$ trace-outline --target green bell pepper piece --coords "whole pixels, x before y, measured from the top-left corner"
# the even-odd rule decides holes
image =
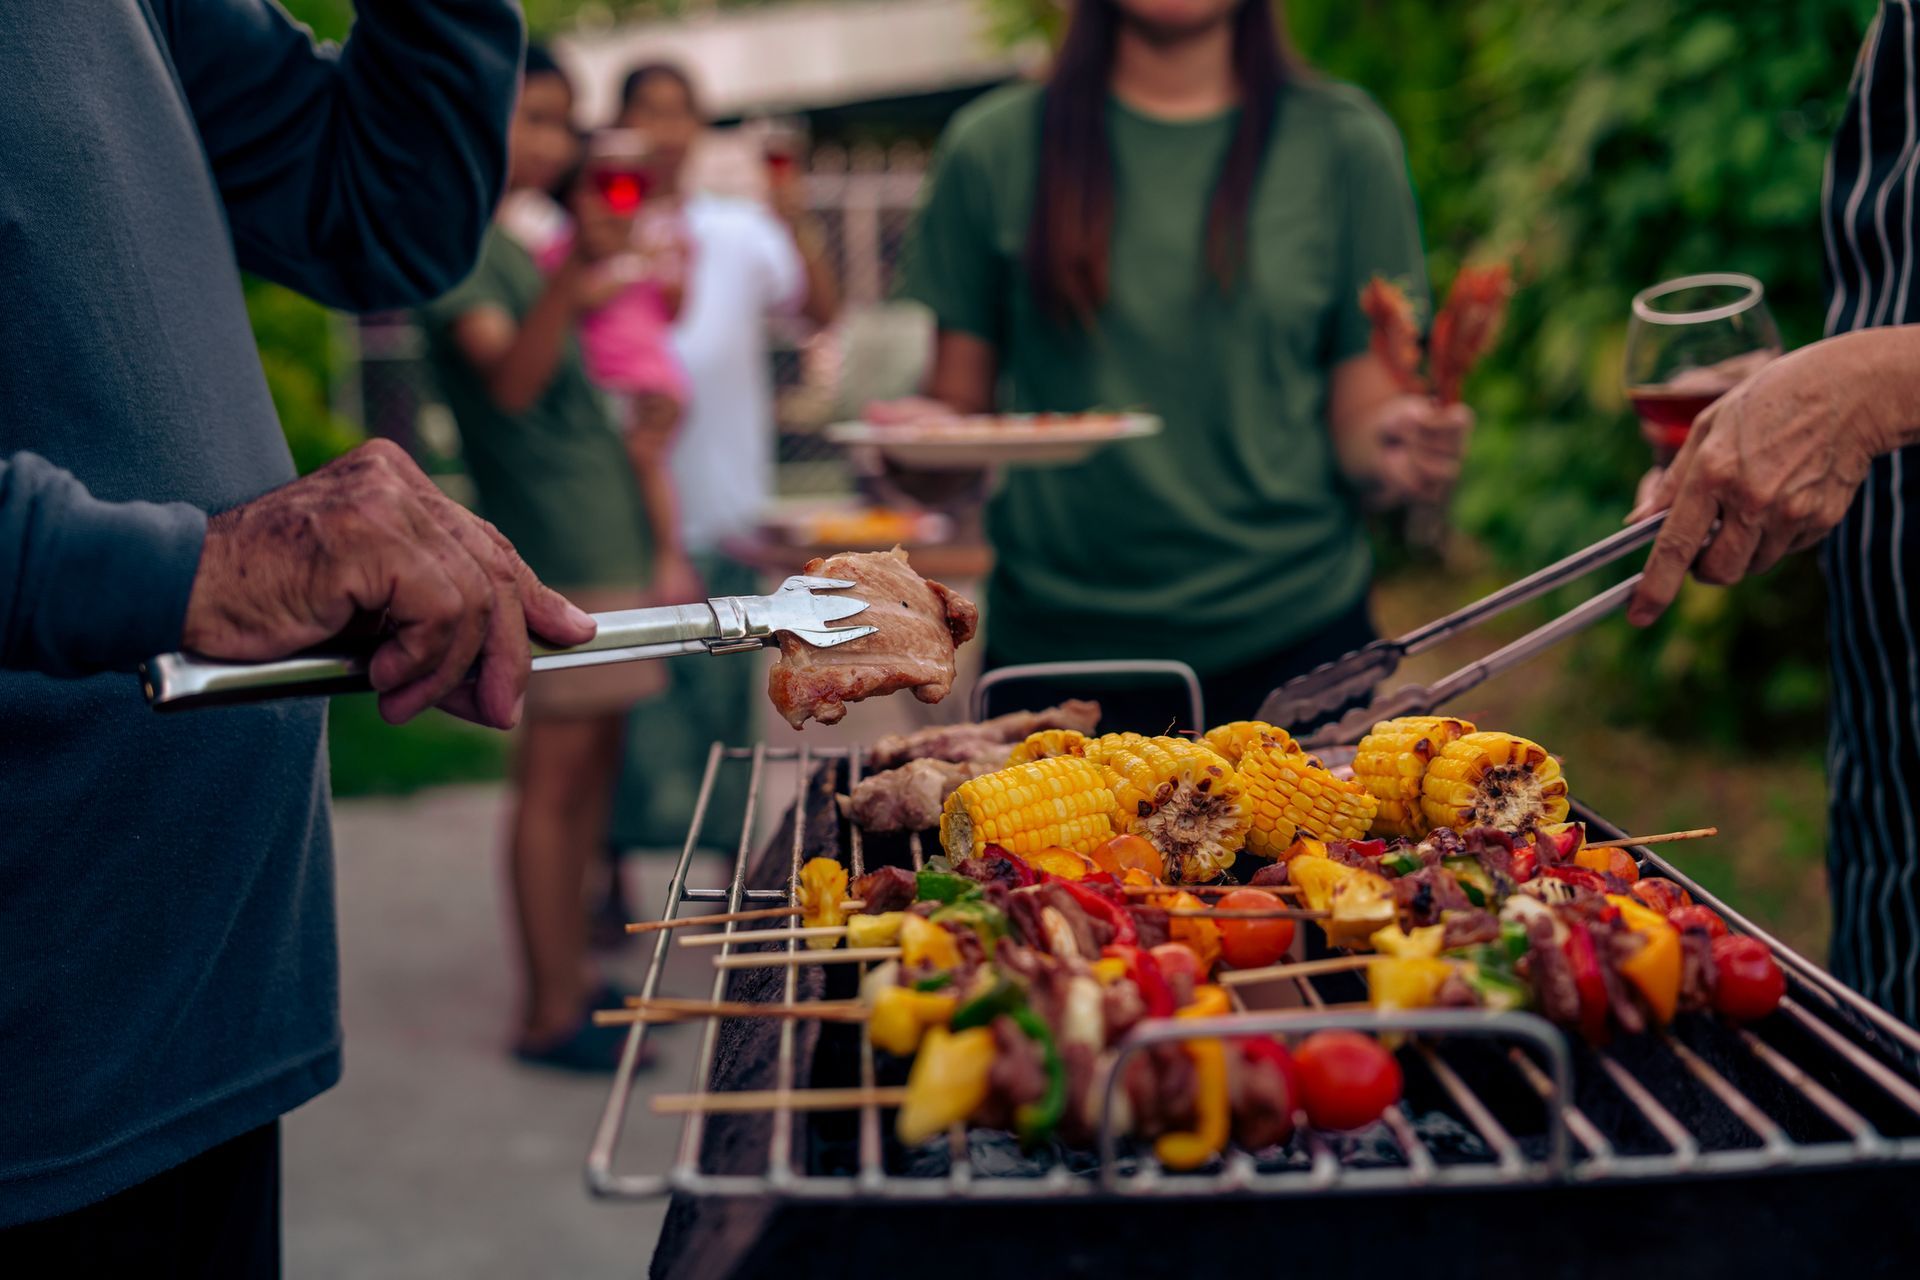
[[[1403,850],[1389,854],[1383,858],[1381,865],[1386,872],[1396,877],[1410,874],[1419,870],[1422,864],[1419,858],[1409,851]]]
[[[916,897],[923,901],[937,901],[948,904],[981,896],[981,887],[977,882],[955,873],[922,869],[917,875]]]
[[[1012,1013],[1027,1006],[1025,988],[1002,975],[988,991],[960,1005],[954,1014],[950,1026],[955,1032],[989,1025],[995,1017]]]
[[[1441,865],[1455,876],[1469,900],[1475,907],[1485,907],[1493,895],[1493,884],[1485,869],[1477,860],[1467,857],[1445,858]]]
[[[999,908],[979,898],[966,898],[938,909],[929,919],[934,923],[944,925],[960,924],[972,929],[990,957],[998,940],[1008,934],[1010,926],[1007,917]]]
[[[1063,1059],[1049,1029],[1036,1012],[1024,1005],[1008,1014],[1018,1028],[1041,1047],[1047,1078],[1047,1086],[1040,1099],[1017,1108],[1015,1115],[1016,1129],[1023,1143],[1031,1147],[1047,1141],[1057,1128],[1064,1114],[1067,1091],[1066,1073]]]

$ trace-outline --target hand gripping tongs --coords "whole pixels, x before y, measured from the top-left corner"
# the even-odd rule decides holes
[[[1358,742],[1379,720],[1432,713],[1457,696],[1580,631],[1624,605],[1643,576],[1639,572],[1544,625],[1430,685],[1410,684],[1375,697],[1376,687],[1397,669],[1402,659],[1431,648],[1488,619],[1578,579],[1653,541],[1666,517],[1662,511],[1452,613],[1397,638],[1380,640],[1290,681],[1271,692],[1259,711],[1260,720],[1279,725],[1309,725],[1364,697],[1367,702],[1301,739],[1303,746],[1315,752]]]
[[[775,644],[781,632],[819,648],[833,647],[874,634],[876,626],[832,626],[867,610],[867,601],[814,593],[851,589],[857,584],[843,579],[798,575],[787,578],[773,595],[720,597],[694,604],[616,611],[594,615],[599,627],[594,639],[573,648],[557,649],[534,643],[532,671],[539,672],[693,654],[725,654],[755,650]],[[141,665],[140,674],[147,699],[154,710],[167,711],[370,690],[367,669],[371,648],[356,651],[313,651],[274,661],[254,663],[219,662],[184,653],[159,654]]]

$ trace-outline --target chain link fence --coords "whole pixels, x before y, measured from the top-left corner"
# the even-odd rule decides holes
[[[904,143],[891,149],[820,147],[805,178],[808,202],[840,287],[842,310],[834,325],[816,333],[800,318],[770,318],[768,337],[776,410],[775,454],[778,491],[782,496],[825,496],[850,492],[854,482],[842,450],[823,438],[826,425],[856,415],[869,400],[912,392],[930,345],[930,324],[916,308],[889,303],[895,272],[924,176],[925,152]],[[353,356],[334,387],[338,409],[373,435],[388,437],[407,448],[451,493],[464,494],[458,434],[426,362],[423,335],[408,313],[388,313],[350,322],[345,347]]]

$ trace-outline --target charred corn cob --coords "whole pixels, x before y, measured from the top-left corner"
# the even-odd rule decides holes
[[[1569,810],[1568,787],[1558,762],[1538,744],[1512,734],[1475,731],[1447,745],[1429,765],[1423,784],[1421,805],[1429,826],[1459,828],[1490,826],[1514,833],[1565,821]]]
[[[1014,747],[1008,761],[1010,765],[1057,757],[1086,755],[1089,739],[1082,733],[1069,729],[1050,729],[1039,731],[1029,736]]]
[[[1237,774],[1253,814],[1246,849],[1269,860],[1283,856],[1299,834],[1322,840],[1361,838],[1367,832],[1378,806],[1378,800],[1357,783],[1337,779],[1313,758],[1277,745],[1261,744],[1249,748],[1241,759]]]
[[[1297,753],[1300,749],[1285,729],[1262,721],[1236,721],[1214,727],[1204,735],[1204,742],[1231,763],[1237,764],[1248,747],[1258,745],[1269,738],[1286,749]]]
[[[940,825],[942,846],[952,860],[981,856],[988,844],[997,844],[1016,855],[1025,856],[1056,845],[1086,855],[1114,835],[1115,801],[1110,771],[1082,757],[1063,756],[1012,765],[961,784],[946,800]]]
[[[1172,779],[1180,762],[1194,760],[1231,767],[1213,748],[1187,739],[1123,733],[1104,735],[1087,743],[1086,758],[1112,770],[1115,775],[1114,791],[1122,829],[1153,812],[1162,787]]]
[[[1471,722],[1447,717],[1417,716],[1382,721],[1360,742],[1353,764],[1355,779],[1380,801],[1370,832],[1373,836],[1421,839],[1430,829],[1421,804],[1422,787],[1430,762],[1450,743],[1476,730]]]

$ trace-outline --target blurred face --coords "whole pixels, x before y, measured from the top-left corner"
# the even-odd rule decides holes
[[[575,162],[579,144],[571,124],[572,96],[565,79],[553,74],[537,74],[524,79],[509,130],[509,186],[514,189],[549,190]]]
[[[643,80],[621,116],[621,125],[644,135],[650,144],[653,162],[670,181],[677,177],[702,127],[702,122],[686,89],[673,75],[653,74]]]
[[[1154,39],[1163,40],[1184,38],[1210,31],[1229,21],[1242,3],[1255,0],[1111,0],[1125,24]]]

